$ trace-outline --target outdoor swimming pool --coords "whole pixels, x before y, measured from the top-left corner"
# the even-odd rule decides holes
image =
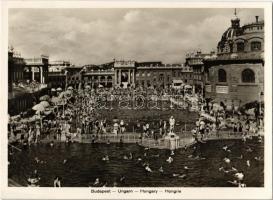
[[[170,155],[170,150],[165,150],[151,149],[147,151],[142,147],[135,144],[87,144],[71,143],[73,144],[56,143],[53,148],[46,144],[39,144],[23,150],[22,152],[16,151],[9,157],[8,177],[22,185],[27,186],[27,179],[36,168],[41,179],[39,184],[43,187],[52,187],[54,179],[56,175],[62,177],[62,185],[66,187],[87,187],[93,183],[98,176],[102,183],[107,182],[107,186],[112,187],[114,182],[118,182],[117,186],[124,187],[231,187],[232,185],[226,181],[235,180],[231,175],[218,171],[219,168],[224,165],[223,159],[228,153],[221,149],[224,145],[228,145],[231,150],[229,157],[231,160],[231,164],[239,170],[243,170],[245,175],[245,182],[248,187],[262,187],[264,178],[264,165],[263,161],[258,161],[253,158],[259,156],[263,157],[264,145],[253,140],[249,141],[245,144],[240,140],[226,140],[222,141],[210,141],[200,146],[201,156],[207,159],[197,159],[188,157],[193,153],[193,147],[186,149],[180,149],[175,151],[174,162],[170,164],[165,161]],[[154,171],[152,173],[146,172],[142,164],[144,160],[150,164],[150,168]],[[123,155],[129,155],[130,151],[133,155],[133,160],[124,160]],[[101,160],[105,153],[109,155],[110,160],[106,162]],[[185,178],[174,177],[172,173],[182,174],[186,174]],[[44,164],[34,162],[36,157],[45,162]],[[121,184],[119,180],[122,175],[126,178]],[[247,168],[246,160],[250,160],[251,166]],[[157,171],[163,165],[164,173]],[[253,151],[251,152],[245,151],[249,146]],[[138,156],[142,158],[142,162],[137,160]],[[189,171],[184,169],[185,166],[190,167]],[[238,159],[242,153],[244,159]],[[147,152],[147,157],[144,156],[144,152]],[[63,164],[64,159],[68,161]]]

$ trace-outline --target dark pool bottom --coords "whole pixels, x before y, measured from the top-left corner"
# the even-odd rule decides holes
[[[66,187],[88,187],[98,177],[102,183],[107,182],[107,186],[112,187],[114,182],[117,182],[119,187],[233,187],[226,181],[234,180],[233,176],[219,171],[218,169],[224,165],[223,159],[228,153],[231,160],[231,165],[240,170],[244,170],[246,187],[263,187],[264,183],[264,162],[253,159],[259,156],[263,158],[264,152],[264,144],[253,141],[247,141],[246,145],[239,140],[226,140],[224,141],[209,141],[198,148],[205,159],[196,159],[188,157],[193,153],[193,148],[175,150],[174,161],[170,164],[165,161],[170,155],[170,150],[163,150],[151,149],[147,151],[142,147],[135,144],[124,144],[121,146],[118,144],[82,144],[76,143],[67,145],[63,143],[57,144],[52,147],[47,144],[41,144],[25,149],[21,152],[14,152],[14,154],[9,156],[9,166],[8,174],[10,178],[27,187],[27,179],[36,168],[41,179],[39,183],[41,187],[52,187],[55,175],[62,177],[62,185]],[[144,160],[148,162],[153,173],[146,172],[142,165]],[[128,155],[131,151],[133,154],[133,160],[123,160],[124,154]],[[231,154],[226,152],[221,148],[227,144],[231,150]],[[105,153],[109,155],[110,161],[106,162],[101,160]],[[185,178],[174,177],[172,173],[182,174],[186,174]],[[34,159],[36,157],[47,163],[36,163]],[[125,177],[124,183],[118,182],[121,176]],[[161,173],[157,170],[163,165],[164,173]],[[246,160],[250,160],[251,167],[246,166]],[[249,147],[254,150],[251,152],[245,150]],[[143,161],[137,161],[137,157],[141,157]],[[191,168],[185,172],[184,166]],[[238,159],[242,153],[244,159]],[[64,159],[68,161],[63,165]],[[144,152],[148,155],[144,158]]]

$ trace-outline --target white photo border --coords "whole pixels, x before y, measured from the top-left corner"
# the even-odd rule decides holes
[[[271,199],[272,197],[272,3],[270,2],[174,2],[156,1],[152,2],[114,1],[26,1],[3,1],[1,7],[1,54],[0,60],[3,73],[0,80],[1,93],[0,104],[1,133],[0,135],[1,153],[0,157],[1,161],[0,165],[1,173],[0,179],[1,191],[1,198],[8,199]],[[235,8],[264,8],[265,30],[265,46],[264,55],[265,63],[264,67],[265,107],[265,138],[264,149],[265,153],[264,160],[264,187],[260,188],[230,188],[186,187],[179,188],[173,187],[170,189],[179,189],[183,192],[180,194],[170,194],[164,193],[164,188],[157,187],[148,189],[159,191],[156,194],[145,194],[137,192],[126,194],[118,193],[118,189],[129,189],[127,188],[110,188],[112,192],[109,194],[103,194],[91,193],[91,188],[70,188],[66,187],[60,188],[45,188],[15,187],[8,187],[7,158],[7,150],[8,142],[7,138],[8,108],[8,56],[8,9],[11,8]],[[135,191],[139,191],[139,188],[129,188]]]

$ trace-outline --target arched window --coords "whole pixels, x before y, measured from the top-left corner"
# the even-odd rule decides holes
[[[261,42],[255,41],[253,42],[251,42],[251,51],[257,51],[261,50]]]
[[[242,78],[242,82],[249,83],[254,83],[255,81],[255,73],[250,69],[246,69],[242,71],[242,76],[241,74]]]
[[[226,82],[227,81],[226,76],[226,71],[222,69],[219,69],[218,72],[218,82]]]
[[[244,43],[242,42],[238,42],[237,45],[237,52],[243,52],[244,50]]]

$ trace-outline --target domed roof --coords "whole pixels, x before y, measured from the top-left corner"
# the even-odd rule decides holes
[[[229,39],[233,39],[233,37],[237,35],[236,32],[237,34],[237,29],[235,29],[231,27],[229,28],[223,33],[222,38],[226,38],[228,40]]]
[[[228,28],[223,34],[221,39],[218,44],[218,49],[221,48],[219,49],[224,49],[226,44],[226,43],[231,42],[233,41],[234,37],[235,37],[241,34],[242,32],[242,28],[240,26],[240,21],[236,16],[236,18],[231,20],[231,27]]]

